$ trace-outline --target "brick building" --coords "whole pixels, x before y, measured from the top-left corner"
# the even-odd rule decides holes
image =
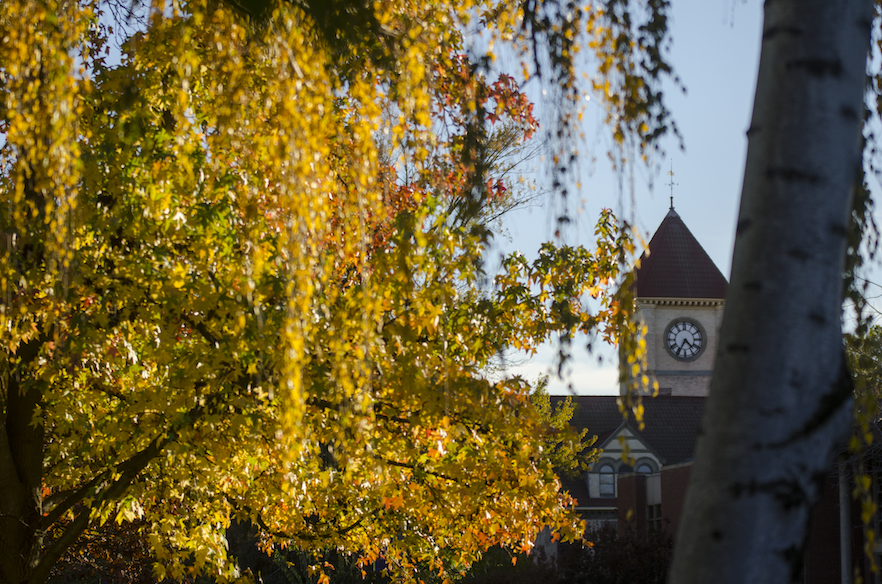
[[[620,535],[628,521],[637,534],[663,528],[676,535],[691,474],[696,440],[700,432],[701,417],[710,385],[714,355],[725,302],[727,281],[672,207],[655,234],[635,273],[637,313],[647,328],[648,368],[659,384],[658,397],[643,397],[645,425],[642,430],[633,418],[623,419],[614,396],[573,396],[576,409],[571,423],[599,437],[595,445],[603,450],[600,460],[580,478],[563,481],[565,487],[577,501],[577,508],[592,530],[606,523],[617,523]],[[811,523],[804,566],[806,584],[838,583],[852,580],[841,578],[843,568],[847,573],[856,568],[865,582],[873,582],[863,550],[864,541],[860,505],[849,496],[840,499],[840,484],[850,491],[854,485],[852,476],[839,477],[839,465],[833,465]],[[625,392],[627,379],[620,389]],[[627,450],[629,461],[622,455]],[[842,513],[841,502],[847,507]]]

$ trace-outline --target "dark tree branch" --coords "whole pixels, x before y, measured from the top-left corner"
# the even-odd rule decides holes
[[[43,584],[47,580],[53,565],[57,562],[68,547],[72,545],[88,526],[90,514],[92,509],[106,502],[120,498],[139,474],[159,455],[170,440],[166,438],[157,438],[147,447],[128,460],[116,466],[116,470],[121,476],[98,495],[94,503],[81,511],[74,520],[64,531],[60,537],[53,542],[45,552],[28,580],[28,584]],[[110,473],[107,471],[95,479],[106,477]]]
[[[220,344],[217,338],[207,327],[204,322],[196,321],[189,315],[185,315],[183,319],[186,323],[199,333],[209,345],[215,348],[219,348]]]
[[[459,484],[461,483],[469,487],[469,483],[442,473],[431,471],[413,464],[396,461],[387,459],[380,456],[375,456],[374,458],[392,466],[403,468],[433,476],[452,482]]]
[[[137,477],[164,449],[172,440],[173,431],[166,431],[153,440],[151,444],[128,459],[116,465],[113,474],[120,475],[118,479],[109,483],[97,496],[92,504],[78,514],[74,521],[65,529],[61,536],[52,543],[44,553],[29,579],[27,584],[44,584],[53,566],[68,547],[72,545],[88,526],[91,510],[109,501],[119,499]],[[70,492],[66,499],[56,505],[50,514],[43,518],[41,526],[44,531],[75,505],[83,501],[88,494],[92,492],[111,476],[111,471],[107,470],[94,478],[81,488]],[[207,397],[206,404],[194,407],[181,417],[180,422],[170,428],[187,426],[191,426],[204,415],[213,411],[216,405],[222,401],[222,396],[219,392]]]

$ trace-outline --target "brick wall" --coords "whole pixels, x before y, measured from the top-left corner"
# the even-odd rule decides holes
[[[829,475],[825,481],[821,499],[816,506],[812,515],[807,545],[805,566],[806,584],[835,583],[841,582],[840,575],[839,532],[839,508],[837,475]]]
[[[821,498],[813,511],[810,525],[805,558],[805,584],[841,583],[840,572],[840,513],[838,479],[835,470],[829,474],[824,483]],[[849,495],[850,505],[851,544],[852,568],[859,568],[865,583],[874,581],[868,569],[868,561],[863,550],[863,530],[860,512],[860,501],[854,501]],[[849,480],[849,487],[853,488],[853,481]]]
[[[663,523],[672,535],[676,536],[680,521],[691,476],[693,463],[689,462],[663,468],[661,474],[661,508]]]
[[[646,476],[634,473],[617,476],[617,487],[618,519],[617,523],[619,536],[623,535],[630,524],[636,534],[646,534]]]

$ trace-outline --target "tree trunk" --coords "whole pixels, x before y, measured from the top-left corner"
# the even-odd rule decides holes
[[[672,584],[801,582],[809,513],[849,429],[852,414],[851,383],[845,368],[841,326],[842,280],[853,189],[861,178],[861,130],[866,59],[870,37],[872,6],[868,0],[766,0],[762,50],[729,291],[713,379],[670,577]]]
[[[41,398],[40,384],[32,380],[20,381],[20,372],[35,359],[42,344],[41,339],[19,346],[20,366],[7,375],[0,393],[0,474],[0,584],[16,584],[27,581],[33,569],[39,562],[43,538],[40,527],[42,516],[42,488],[44,425],[32,423],[35,409]],[[8,355],[4,352],[1,357],[8,360]]]

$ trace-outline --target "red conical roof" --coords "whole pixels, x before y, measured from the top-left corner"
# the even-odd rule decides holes
[[[635,281],[638,298],[704,298],[725,299],[728,282],[686,226],[678,214],[671,209],[652,238],[649,245],[649,256],[645,252],[640,259],[640,267],[636,270]]]

